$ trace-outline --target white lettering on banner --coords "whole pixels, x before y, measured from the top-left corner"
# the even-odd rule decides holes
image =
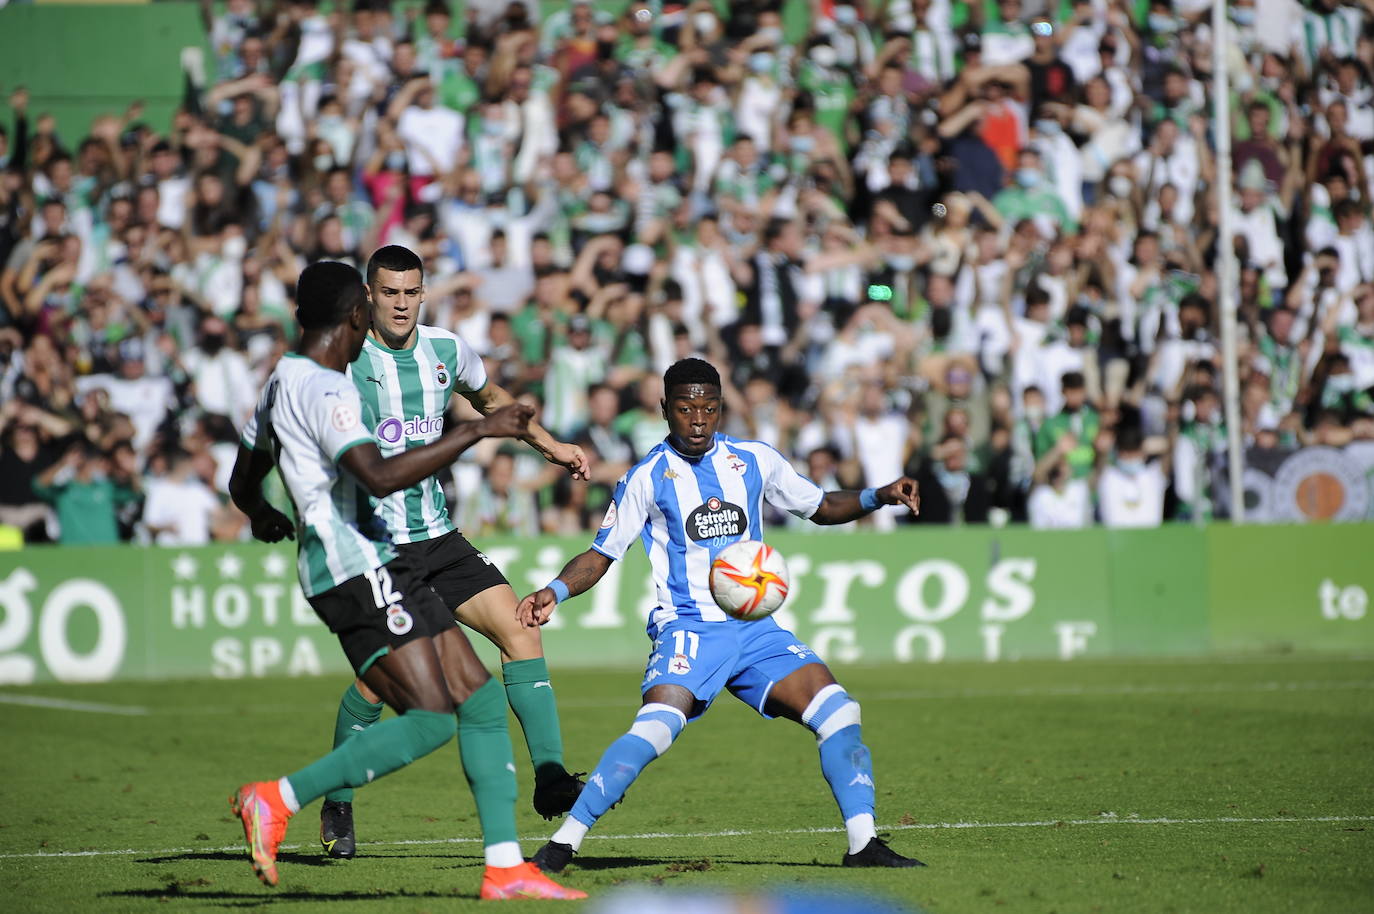
[[[313,676],[320,675],[323,671],[319,655],[313,640],[306,637],[298,637],[292,649],[287,668],[287,674],[292,677],[307,675]]]
[[[45,602],[39,629],[39,647],[44,661],[55,679],[65,682],[100,682],[112,679],[123,659],[127,640],[127,631],[122,609],[116,597],[105,585],[90,579],[72,579],[53,589]],[[76,608],[89,607],[95,613],[97,621],[97,641],[88,654],[79,654],[73,651],[67,637],[69,617]]]
[[[242,644],[236,638],[226,637],[215,640],[211,646],[211,675],[216,678],[223,679],[237,679],[243,677],[245,669],[242,652]]]
[[[812,565],[810,557],[804,554],[795,554],[786,558],[791,579],[788,595],[782,606],[774,613],[773,618],[781,627],[793,631],[798,628],[798,621],[790,607],[801,605],[799,601],[803,592],[802,580],[812,571]]]
[[[275,626],[278,622],[278,603],[283,593],[282,585],[274,583],[266,583],[253,586],[253,592],[258,598],[261,604],[263,621],[267,626]]]
[[[218,639],[211,644],[211,676],[221,679],[261,678],[284,673],[289,676],[321,675],[323,668],[316,645],[307,636],[299,636],[292,641],[289,658],[280,639],[259,635],[245,641],[231,636]]]
[[[291,587],[291,623],[296,626],[315,626],[323,624],[320,620],[307,600],[298,584]]]
[[[239,585],[222,585],[215,590],[211,600],[212,615],[219,624],[226,628],[241,628],[249,621],[251,609],[247,593]]]
[[[1002,625],[995,623],[983,624],[980,629],[984,646],[984,660],[990,662],[1001,660],[1001,637],[1006,628]]]
[[[170,602],[171,606],[171,621],[174,628],[183,629],[188,627],[200,629],[205,627],[206,617],[205,593],[203,588],[199,587],[186,588],[181,586],[172,587]]]
[[[1068,660],[1085,652],[1087,648],[1089,638],[1096,636],[1097,632],[1096,623],[1089,621],[1056,622],[1055,629],[1058,636],[1059,648],[1059,659]]]
[[[953,562],[942,559],[929,559],[916,564],[903,575],[897,584],[895,596],[898,607],[905,615],[917,622],[934,623],[945,621],[959,611],[967,600],[969,592],[969,580],[961,568]],[[927,581],[934,577],[938,582],[938,598],[933,606],[926,604],[924,592]]]
[[[578,623],[580,627],[594,629],[613,629],[623,627],[624,620],[620,612],[618,599],[623,567],[620,562],[612,562],[597,587],[593,588],[589,595],[592,607],[591,611],[580,618]]]
[[[825,584],[821,604],[811,615],[811,621],[816,624],[852,624],[855,620],[854,611],[850,608],[848,598],[851,586],[856,580],[870,589],[881,585],[886,578],[886,571],[883,565],[875,561],[862,560],[850,562],[829,562],[818,564],[817,571]],[[797,573],[793,568],[792,572],[795,579]]]
[[[0,621],[0,684],[27,684],[35,681],[37,665],[33,658],[20,654],[5,656],[6,652],[18,649],[26,639],[32,624],[33,612],[26,595],[38,584],[36,578],[25,568],[17,568],[0,585],[0,607],[4,612],[3,621]]]
[[[982,618],[989,621],[1010,622],[1025,616],[1034,606],[1035,594],[1031,585],[1036,573],[1037,563],[1034,558],[1011,558],[1000,561],[989,570],[986,581],[990,596],[983,601],[981,609]],[[1000,604],[994,597],[1001,599]]]
[[[857,662],[863,657],[862,650],[857,642],[857,634],[853,628],[832,626],[818,629],[811,636],[808,641],[815,653],[825,662],[853,663]]]
[[[1368,595],[1364,588],[1358,585],[1353,585],[1343,588],[1330,579],[1323,579],[1318,589],[1320,607],[1323,618],[1330,620],[1344,619],[1355,620],[1363,618],[1366,614],[1369,600]]]
[[[945,640],[940,630],[931,625],[917,624],[902,629],[896,637],[894,644],[894,655],[899,662],[912,662],[915,658],[913,641],[924,639],[927,644],[925,660],[931,663],[941,662],[945,653]]]
[[[122,608],[116,596],[103,584],[92,579],[76,578],[65,582],[49,593],[39,614],[38,651],[52,676],[62,682],[97,682],[111,679],[123,660],[127,643],[127,630]],[[0,586],[0,600],[5,612],[4,622],[0,626],[0,655],[20,647],[28,637],[33,623],[34,613],[26,595],[37,585],[36,577],[25,568],[18,568]],[[94,612],[97,622],[95,644],[87,654],[74,651],[68,637],[68,626],[72,612],[85,606]],[[0,656],[0,682],[7,684],[31,683],[36,679],[37,665],[33,658],[24,656]]]
[[[250,675],[255,678],[260,678],[264,676],[281,662],[283,655],[281,644],[276,639],[268,637],[253,637],[249,643],[249,665]]]

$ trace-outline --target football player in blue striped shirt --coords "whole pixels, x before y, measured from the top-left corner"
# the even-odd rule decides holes
[[[665,372],[663,410],[670,434],[621,479],[591,548],[571,560],[549,585],[523,599],[517,608],[522,621],[531,627],[548,621],[558,602],[589,590],[638,538],[648,552],[658,600],[646,623],[652,646],[641,689],[643,703],[630,729],[607,748],[565,821],[532,860],[545,872],[560,872],[571,860],[591,826],[618,801],[644,768],[667,750],[689,721],[701,715],[724,688],[766,717],[783,716],[815,732],[822,769],[844,819],[849,845],[843,865],[869,867],[913,867],[922,863],[894,852],[875,832],[872,762],[861,737],[860,709],[813,651],[771,618],[746,622],[731,618],[716,606],[707,586],[712,559],[723,547],[742,539],[762,540],[763,501],[823,525],[851,522],[883,505],[902,504],[916,512],[920,506],[916,482],[904,477],[880,488],[826,492],[799,474],[772,446],[718,434],[723,399],[718,370],[700,359],[684,359]]]

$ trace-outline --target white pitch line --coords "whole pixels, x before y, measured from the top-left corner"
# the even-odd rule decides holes
[[[147,707],[84,702],[40,696],[17,695],[0,693],[0,704],[6,704],[44,708],[48,709],[131,716],[144,716],[151,713]]]
[[[997,829],[1114,825],[1237,825],[1289,823],[1298,824],[1374,822],[1374,815],[1287,817],[1146,818],[1109,814],[1089,819],[1055,819],[1003,822],[966,822],[918,823],[879,825],[877,831]],[[694,839],[751,836],[776,836],[844,833],[844,828],[831,826],[793,829],[730,829],[705,832],[674,833],[664,832],[588,835],[587,840],[626,840]],[[169,848],[152,850],[138,849],[38,852],[0,854],[0,859],[69,858],[108,856],[163,856],[185,853],[219,853],[243,850],[245,845],[240,843],[230,845]],[[469,844],[481,844],[482,838],[455,838],[423,839],[360,843],[359,847],[377,848]],[[281,844],[280,850],[297,850],[316,846],[309,844]]]

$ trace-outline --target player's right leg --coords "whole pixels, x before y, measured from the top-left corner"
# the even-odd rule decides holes
[[[447,628],[462,634],[433,593],[403,561],[398,559],[372,573],[385,576],[387,587],[374,587],[367,574],[358,576],[309,599],[314,610],[339,638],[350,661],[372,691],[395,708],[399,716],[363,731],[311,765],[278,780],[243,785],[230,800],[235,813],[241,817],[255,871],[266,884],[277,884],[275,857],[288,820],[301,806],[342,786],[359,786],[405,765],[446,743],[455,734],[454,701],[432,637]]]
[[[517,600],[513,589],[503,581],[473,595],[458,605],[454,613],[463,624],[483,635],[500,650],[505,696],[522,728],[535,777],[533,804],[536,812],[547,819],[567,813],[583,789],[583,781],[567,771],[564,763],[562,738],[554,691],[543,651],[540,629],[521,626],[515,614]]]
[[[643,702],[630,729],[606,749],[565,821],[531,860],[545,872],[558,872],[565,868],[596,821],[622,799],[626,790],[647,766],[669,749],[688,721],[698,717],[725,686],[739,653],[733,626],[682,621],[668,624],[655,640],[641,688]]]
[[[481,891],[483,899],[531,898],[570,899],[586,898],[585,893],[556,884],[525,860],[519,846],[515,819],[516,785],[512,746],[508,728],[505,696],[499,684],[488,675],[461,629],[454,628],[435,639],[453,699],[457,704],[459,748],[463,770],[474,798],[483,834],[485,869]]]
[[[239,789],[231,801],[235,814],[241,816],[255,872],[266,885],[277,884],[275,857],[289,818],[313,800],[340,786],[359,786],[398,769],[451,741],[455,732],[451,701],[435,647],[427,638],[405,643],[376,660],[364,674],[369,685],[390,702],[400,715],[357,735],[319,760],[279,780],[248,784]]]

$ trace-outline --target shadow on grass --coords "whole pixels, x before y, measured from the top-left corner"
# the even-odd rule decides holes
[[[572,864],[576,869],[590,871],[638,867],[661,866],[673,863],[673,858],[649,858],[626,856],[607,856],[585,857],[578,856]]]
[[[154,857],[142,858],[134,862],[143,864],[164,864],[198,860],[229,861],[241,861],[247,864],[249,859],[246,851],[209,851],[199,852],[195,851]],[[288,852],[278,853],[277,863],[298,864],[320,867],[332,865],[335,861],[330,858],[317,854],[307,854]]]
[[[191,903],[225,907],[259,907],[289,902],[376,901],[391,899],[426,899],[471,900],[476,896],[447,892],[393,891],[373,891],[365,892],[275,891],[265,894],[260,891],[196,891],[176,886],[146,889],[133,889],[102,893],[99,897],[112,898],[135,898],[162,901],[184,900]]]

